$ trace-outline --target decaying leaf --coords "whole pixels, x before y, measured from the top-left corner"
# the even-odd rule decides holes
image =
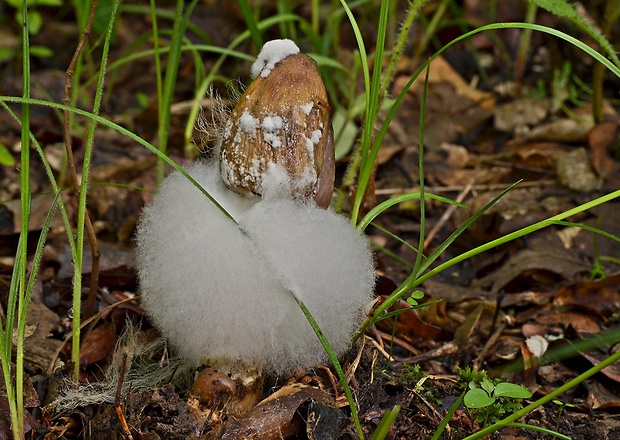
[[[602,188],[603,180],[601,176],[597,175],[591,164],[586,151],[584,148],[579,148],[559,158],[557,162],[557,168],[558,178],[561,183],[572,190],[583,192],[588,192],[600,189]]]
[[[303,432],[309,438],[326,440],[340,438],[343,429],[348,424],[348,420],[336,407],[334,400],[326,393],[316,388],[302,384],[297,383],[283,387],[260,403],[243,417],[236,421],[229,422],[216,432],[211,433],[210,439],[275,439],[298,438]]]

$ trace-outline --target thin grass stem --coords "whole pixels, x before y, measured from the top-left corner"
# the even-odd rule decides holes
[[[19,263],[18,277],[19,281],[17,311],[18,329],[22,327],[20,320],[28,310],[28,306],[26,302],[27,270],[27,245],[30,220],[31,200],[30,175],[30,104],[26,102],[22,106],[22,117],[20,170],[21,182],[20,192],[21,206],[21,219],[20,240],[22,244],[18,255]],[[12,421],[14,437],[21,439],[25,437],[24,416],[24,392],[23,388],[24,376],[24,360],[23,353],[24,333],[18,331],[16,345],[15,389],[16,409],[17,420]],[[22,7],[22,70],[23,86],[22,95],[24,99],[30,99],[30,50],[27,0],[22,0]],[[11,323],[11,327],[7,327],[7,333],[12,335],[13,328]]]
[[[48,101],[33,99],[24,100],[23,98],[12,96],[0,96],[0,104],[13,103],[22,103],[27,101],[32,105],[40,105],[62,110],[66,110],[93,120],[98,124],[115,130],[131,139],[146,148],[163,161],[181,174],[186,178],[200,191],[228,218],[238,224],[235,218],[212,196],[192,177],[178,164],[163,153],[158,148],[127,129],[107,119],[84,110],[70,106]]]

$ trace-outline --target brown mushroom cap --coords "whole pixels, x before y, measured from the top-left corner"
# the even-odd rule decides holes
[[[240,98],[225,128],[220,149],[220,169],[222,178],[226,186],[237,193],[263,195],[262,181],[271,163],[283,166],[290,178],[293,196],[304,198],[314,198],[319,205],[325,207],[329,205],[334,183],[334,145],[326,91],[314,60],[305,54],[294,54],[286,57],[277,63],[267,76],[259,75]]]

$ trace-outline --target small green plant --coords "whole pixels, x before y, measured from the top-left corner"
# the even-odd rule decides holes
[[[417,364],[411,365],[404,365],[403,369],[392,376],[392,380],[397,383],[412,389],[413,392],[432,405],[441,406],[442,403],[437,394],[437,390],[433,382],[427,379],[428,375],[422,371],[421,367]]]
[[[412,365],[406,364],[408,365],[404,365],[403,369],[392,376],[393,380],[397,383],[401,384],[405,386],[411,386],[416,384],[422,379],[427,376],[421,369],[421,367],[417,364]]]
[[[464,400],[464,404],[468,408],[476,423],[486,427],[488,423],[493,423],[508,415],[522,408],[522,400],[531,397],[532,393],[523,386],[507,382],[503,382],[496,379],[491,379],[484,374],[483,378],[480,382],[470,381],[468,385],[470,389],[465,393]]]
[[[560,426],[561,418],[562,415],[566,407],[567,408],[573,408],[576,406],[572,404],[567,402],[564,402],[558,399],[553,399],[552,402],[560,407],[557,418],[556,427],[556,431],[558,431]]]
[[[416,291],[412,292],[406,300],[409,305],[414,306],[418,306],[419,304],[418,300],[423,298],[424,297],[424,293],[423,292],[419,290],[414,290]]]
[[[464,389],[459,398],[448,414],[452,414],[462,401],[471,417],[473,417],[475,422],[484,428],[465,439],[472,440],[480,438],[503,427],[508,426],[538,431],[565,440],[570,438],[555,431],[539,426],[515,422],[520,418],[529,413],[532,408],[539,406],[551,399],[546,396],[542,399],[523,408],[523,400],[532,397],[532,393],[523,386],[491,378],[486,371],[476,371],[469,367],[461,369],[456,367],[459,378],[457,385]],[[438,439],[448,420],[447,415],[432,439]]]

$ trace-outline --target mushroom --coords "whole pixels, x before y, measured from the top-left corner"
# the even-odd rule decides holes
[[[343,354],[349,347],[350,337],[365,316],[365,306],[372,300],[375,275],[373,258],[368,240],[341,215],[318,206],[312,199],[323,193],[321,185],[324,165],[333,166],[333,158],[324,159],[324,151],[331,148],[323,139],[329,136],[327,109],[314,100],[294,102],[289,105],[300,107],[306,102],[308,110],[273,107],[266,111],[256,104],[247,107],[244,96],[265,95],[266,80],[288,64],[290,58],[305,69],[316,68],[293,52],[274,62],[274,57],[259,55],[261,65],[254,83],[248,88],[229,121],[230,133],[224,130],[220,155],[206,162],[195,162],[185,170],[237,220],[237,224],[225,215],[179,172],[173,172],[164,181],[150,204],[144,208],[137,230],[136,262],[144,305],[152,320],[180,356],[229,371],[254,369],[279,374],[324,363],[327,359],[323,348],[292,295],[303,301],[318,323],[336,353]],[[265,133],[245,136],[243,143],[234,143],[235,137],[251,125],[262,126],[269,117],[282,119],[282,128],[272,131],[284,143],[278,147],[270,144]],[[252,145],[255,150],[248,153],[264,159],[264,163],[254,171],[233,152]],[[284,156],[264,153],[276,148],[290,148],[302,157],[299,162],[283,160]],[[288,133],[299,130],[296,140],[285,139],[285,124],[290,124]],[[300,162],[313,166],[307,173],[289,164]],[[302,131],[297,118],[308,115],[306,131]],[[282,87],[274,96],[289,93],[288,84],[283,82]],[[314,139],[308,136],[322,125],[324,131]],[[233,186],[233,182],[251,182],[253,186]],[[313,144],[315,154],[311,156],[308,141]],[[247,114],[256,119],[243,121]],[[272,119],[274,128],[280,125]]]

